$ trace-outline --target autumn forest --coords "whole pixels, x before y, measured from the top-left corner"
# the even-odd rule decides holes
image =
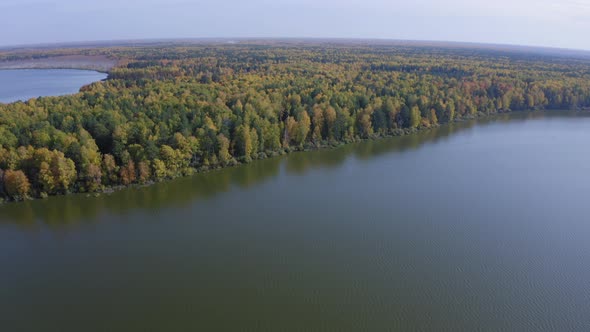
[[[19,200],[75,192],[99,192],[120,186],[148,183],[307,149],[335,146],[359,140],[406,134],[462,119],[486,116],[500,112],[551,109],[584,110],[590,108],[590,59],[474,48],[397,45],[344,45],[246,44],[171,45],[53,50],[49,51],[0,53],[0,61],[73,54],[106,56],[117,61],[117,65],[109,71],[107,80],[83,87],[79,94],[59,97],[46,97],[8,104],[0,104],[0,199]]]

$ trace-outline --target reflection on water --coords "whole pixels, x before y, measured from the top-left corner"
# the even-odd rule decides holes
[[[340,331],[433,330],[456,331],[488,330],[493,331],[585,331],[589,325],[588,310],[590,246],[588,242],[590,206],[583,201],[590,187],[585,146],[590,137],[590,119],[565,118],[524,121],[536,117],[553,117],[553,113],[526,113],[452,124],[414,135],[352,144],[336,149],[293,154],[141,188],[132,188],[97,198],[75,195],[0,206],[0,331],[86,331],[91,330],[160,331],[225,330],[307,331],[317,329]]]
[[[92,220],[101,213],[124,214],[133,209],[142,209],[148,211],[157,211],[163,208],[181,207],[200,199],[206,199],[234,188],[248,188],[279,175],[283,165],[285,173],[301,175],[311,170],[321,168],[337,168],[349,158],[353,157],[360,160],[364,160],[391,153],[399,153],[418,148],[425,144],[437,143],[445,140],[455,133],[468,130],[476,125],[482,126],[500,122],[513,122],[545,117],[564,116],[563,112],[531,112],[527,113],[504,114],[480,120],[471,120],[449,124],[411,135],[375,140],[371,140],[345,145],[335,149],[295,153],[287,156],[252,162],[246,165],[198,174],[191,177],[177,179],[143,187],[128,188],[111,194],[103,194],[97,197],[82,194],[53,197],[46,200],[30,201],[0,205],[0,222],[13,223],[22,227],[31,228],[39,227],[38,222],[52,228],[66,227]],[[568,111],[567,116],[586,116]]]

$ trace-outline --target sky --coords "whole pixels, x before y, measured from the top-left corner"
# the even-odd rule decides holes
[[[405,1],[395,0],[0,0],[0,46],[46,43],[89,41],[174,38],[301,37],[324,38],[364,38],[453,41],[559,47],[590,50],[590,0],[409,0]]]

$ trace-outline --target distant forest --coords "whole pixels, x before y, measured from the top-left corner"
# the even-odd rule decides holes
[[[99,192],[112,187],[147,183],[191,174],[196,171],[238,164],[294,151],[336,145],[363,139],[406,134],[461,119],[520,110],[559,109],[585,109],[590,107],[590,59],[581,57],[564,57],[463,47],[450,48],[404,45],[343,45],[204,44],[48,50],[33,52],[0,53],[0,60],[19,60],[60,55],[99,55],[118,60],[117,66],[111,69],[107,80],[86,86],[75,96],[47,97],[9,104],[0,104],[0,199],[13,200],[74,192]]]

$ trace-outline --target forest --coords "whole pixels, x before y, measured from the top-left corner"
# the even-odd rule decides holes
[[[584,110],[590,108],[590,58],[541,55],[460,47],[435,47],[404,45],[301,44],[219,44],[175,45],[48,50],[32,53],[0,52],[0,61],[59,55],[102,55],[118,61],[118,65],[110,70],[107,80],[83,87],[79,93],[71,96],[47,97],[0,105],[0,199],[8,201],[78,192],[99,192],[122,186],[151,183],[215,168],[230,166],[300,150],[334,146],[359,140],[406,134],[454,121],[504,112],[547,109],[564,110]]]

